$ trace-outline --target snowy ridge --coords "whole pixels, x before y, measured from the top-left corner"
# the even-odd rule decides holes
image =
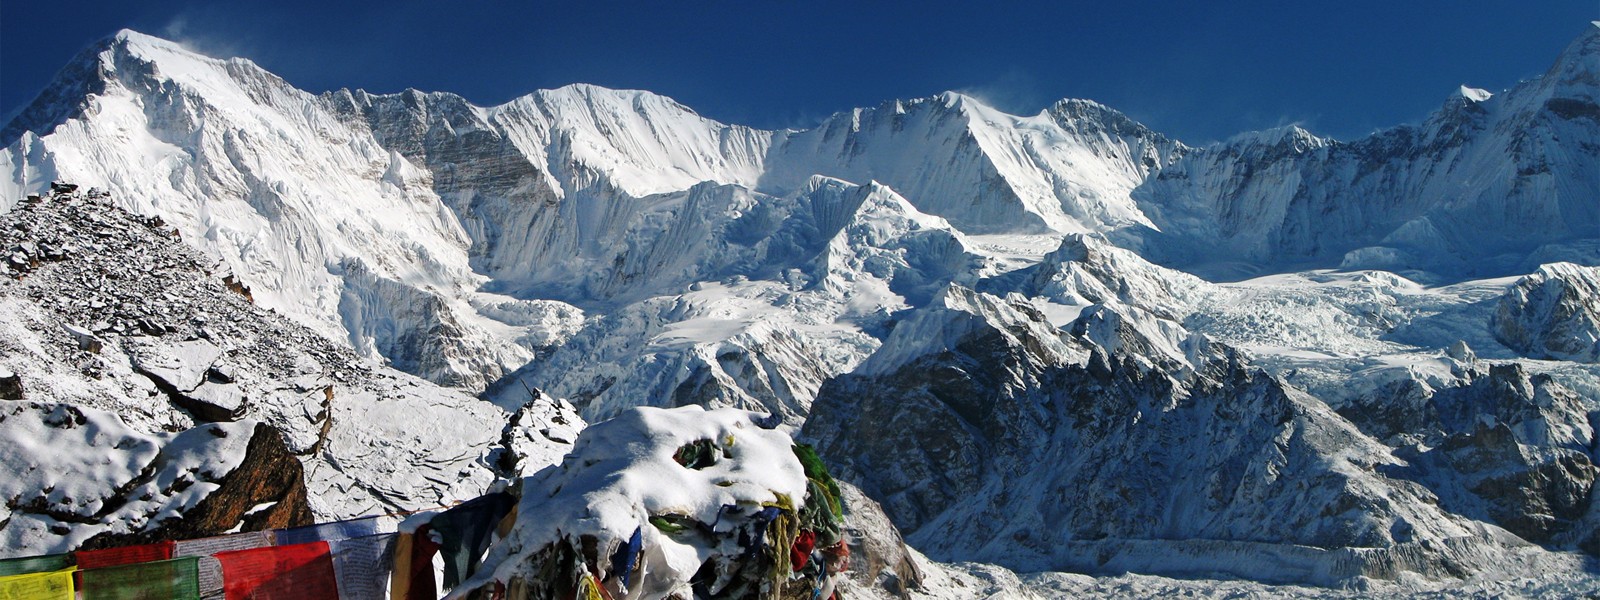
[[[1181,152],[1183,147],[1128,121],[1126,117],[1092,103],[1064,102],[1032,118],[1004,114],[964,95],[949,92],[931,99],[892,102],[876,108],[837,114],[813,130],[795,133],[776,144],[762,185],[782,192],[813,174],[824,174],[858,182],[876,179],[902,192],[922,211],[944,217],[969,233],[1104,231],[1149,222],[1127,196],[1143,177]]]

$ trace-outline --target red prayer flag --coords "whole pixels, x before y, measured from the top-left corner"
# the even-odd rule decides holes
[[[146,545],[78,551],[74,555],[79,570],[84,570],[166,560],[173,558],[174,541],[165,541]]]
[[[409,565],[395,565],[395,569],[406,568],[409,572],[410,587],[406,590],[405,600],[432,600],[439,595],[432,559],[440,550],[440,545],[432,541],[430,524],[424,524],[417,529],[413,537],[413,545]]]
[[[224,577],[224,591],[226,600],[339,600],[335,572],[327,541],[319,541],[305,544],[267,547],[219,553],[213,556],[221,563]]]
[[[816,534],[812,531],[800,531],[790,551],[791,571],[797,572],[805,568],[809,561],[811,553],[815,546]]]

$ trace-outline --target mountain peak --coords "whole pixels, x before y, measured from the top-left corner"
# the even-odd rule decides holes
[[[126,45],[130,44],[179,50],[189,52],[176,42],[130,29],[125,28],[118,31],[107,39],[107,42]]]
[[[1106,132],[1121,136],[1131,136],[1148,137],[1162,141],[1168,140],[1165,136],[1152,130],[1123,113],[1093,100],[1068,98],[1057,101],[1044,111],[1044,115],[1053,120],[1064,129],[1081,133]]]
[[[933,97],[934,101],[944,108],[979,115],[985,115],[991,119],[1002,115],[1015,118],[1012,114],[986,102],[982,99],[966,93],[957,91],[945,91]]]
[[[1482,89],[1461,85],[1456,93],[1456,97],[1463,98],[1472,102],[1483,102],[1489,100],[1493,95],[1492,93]]]
[[[210,56],[190,48],[178,42],[128,29],[122,29],[93,47],[99,50],[95,56],[113,72],[117,71],[117,64],[129,57],[159,65],[162,73],[190,73],[196,65],[217,65],[232,63],[255,65],[252,61],[242,58],[219,58]]]
[[[1298,153],[1328,145],[1328,140],[1318,137],[1296,123],[1264,130],[1241,133],[1230,138],[1222,145],[1231,146],[1253,146],[1284,147]]]

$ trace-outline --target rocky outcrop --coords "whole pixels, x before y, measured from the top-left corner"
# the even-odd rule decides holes
[[[494,452],[492,462],[498,472],[508,478],[526,477],[549,465],[558,463],[576,440],[579,432],[587,425],[572,406],[564,400],[552,397],[534,388],[524,388],[529,398],[510,418],[502,430],[498,448]]]
[[[1402,379],[1341,409],[1341,413],[1372,436],[1388,441],[1407,465],[1385,470],[1385,475],[1417,481],[1435,492],[1442,509],[1496,524],[1529,541],[1554,547],[1565,547],[1586,533],[1594,480],[1600,473],[1590,452],[1595,433],[1583,398],[1545,375],[1531,375],[1517,363],[1493,365],[1474,361],[1451,385],[1437,388],[1417,379]]]
[[[622,597],[652,600],[692,598],[829,598],[851,562],[841,528],[840,489],[809,447],[795,444],[776,419],[747,411],[690,406],[671,409],[639,407],[585,429],[563,461],[521,481],[515,522],[491,547],[479,573],[453,590],[452,596],[468,597],[501,585],[515,597]]]
[[[147,543],[166,540],[190,539],[241,531],[257,531],[313,524],[314,520],[308,501],[302,465],[298,459],[288,452],[278,431],[264,424],[257,424],[250,434],[250,438],[238,467],[209,483],[217,487],[195,505],[178,515],[154,521],[138,532],[100,534],[85,541],[79,548],[90,549]],[[222,437],[229,434],[219,428],[207,429],[211,435]]]
[[[1491,329],[1498,340],[1521,354],[1535,358],[1595,363],[1600,361],[1600,267],[1588,267],[1567,263],[1541,265],[1538,271],[1517,281],[1500,300],[1490,323]]]
[[[282,523],[306,523],[312,519],[301,462],[287,452],[277,429],[254,421],[207,424],[170,434],[150,434],[133,430],[118,414],[66,404],[34,401],[0,401],[0,450],[6,454],[6,476],[0,484],[0,538],[8,554],[64,551],[84,545],[102,547],[130,541],[189,538],[219,533],[242,527],[266,527]]]
[[[909,599],[922,587],[923,576],[902,537],[880,505],[851,484],[840,482],[840,498],[844,508],[842,525],[851,553],[850,579],[858,586],[881,591],[902,599]]]

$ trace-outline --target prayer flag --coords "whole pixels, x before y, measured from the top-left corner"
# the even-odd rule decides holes
[[[276,543],[272,532],[260,531],[244,533],[223,535],[175,542],[173,554],[175,557],[190,556],[212,556],[221,552],[251,549],[272,546]]]
[[[222,552],[260,548],[274,545],[274,534],[269,531],[259,531],[179,541],[175,544],[174,555],[199,557],[199,587],[202,596],[213,596],[223,593],[223,577],[220,563],[212,556]]]
[[[73,566],[71,554],[53,554],[40,556],[23,557],[0,560],[0,576],[9,576],[62,570]]]
[[[130,564],[167,560],[173,558],[174,542],[164,541],[156,543],[143,545],[108,548],[96,550],[81,550],[74,553],[79,570],[95,569]]]
[[[73,571],[70,567],[62,570],[0,577],[0,600],[74,600]]]
[[[396,535],[391,532],[376,535],[338,540],[329,543],[332,556],[340,600],[386,600],[388,584],[394,562]]]
[[[83,600],[199,600],[197,560],[194,556],[168,560],[136,563],[81,571]]]
[[[331,541],[362,537],[393,532],[393,519],[385,516],[372,516],[343,521],[277,530],[275,534],[278,545],[286,545],[306,543],[317,541]]]
[[[433,566],[432,559],[439,549],[439,545],[431,540],[431,525],[423,524],[413,533],[401,533],[396,540],[390,591],[391,600],[434,600],[439,597]]]
[[[221,564],[224,577],[224,588],[226,600],[338,600],[338,594],[334,569],[327,542],[315,542],[306,544],[267,547],[218,553],[215,557]]]
[[[516,498],[504,492],[482,495],[433,517],[430,523],[432,529],[439,532],[441,537],[440,550],[444,559],[444,587],[451,590],[473,574],[490,543],[491,537],[500,521],[516,506]]]

